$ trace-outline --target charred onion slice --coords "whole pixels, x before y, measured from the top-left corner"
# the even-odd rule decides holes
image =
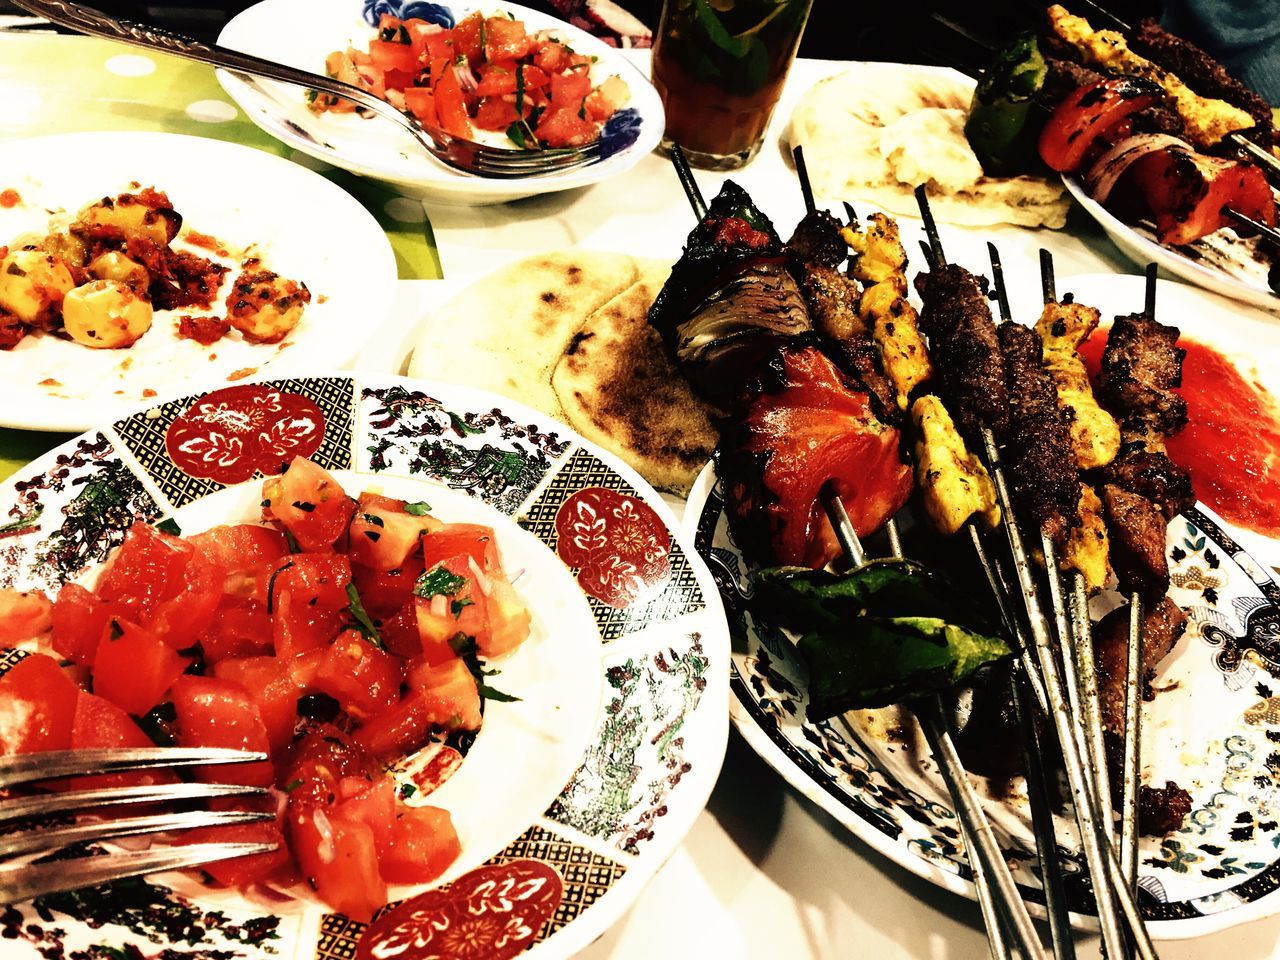
[[[768,366],[757,391],[743,405],[741,419],[726,431],[719,456],[729,515],[738,543],[755,559],[779,564],[821,567],[841,553],[819,497],[828,481],[842,498],[857,533],[862,537],[879,528],[904,505],[911,492],[911,470],[899,457],[899,433],[873,417],[867,394],[855,390],[834,364],[813,345],[794,344],[783,349]]]

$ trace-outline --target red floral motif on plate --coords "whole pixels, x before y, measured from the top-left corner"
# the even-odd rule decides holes
[[[478,868],[457,880],[447,889],[433,890],[412,899],[376,919],[365,932],[357,947],[356,960],[509,960],[532,944],[545,922],[554,914],[563,896],[563,880],[553,868],[539,861],[518,860],[503,864]]]
[[[267,475],[277,474],[294,456],[311,457],[323,442],[325,419],[320,408],[307,397],[280,391],[269,386],[249,384],[235,386],[209,393],[173,421],[166,433],[166,450],[171,460],[187,474],[225,484],[248,481],[258,470]]]
[[[580,570],[577,577],[583,590],[609,606],[622,609],[633,603],[643,592],[666,579],[670,573],[670,533],[661,519],[649,505],[637,497],[602,488],[588,488],[575,493],[563,503],[556,515],[557,552],[565,563]]]

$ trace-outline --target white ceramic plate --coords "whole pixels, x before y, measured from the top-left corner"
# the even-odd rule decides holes
[[[1280,311],[1280,299],[1267,284],[1267,263],[1248,254],[1252,243],[1237,242],[1234,232],[1225,230],[1179,250],[1158,243],[1149,229],[1125,223],[1088,195],[1076,178],[1064,177],[1063,182],[1074,198],[1099,224],[1123,254],[1141,266],[1154,262],[1166,271],[1212,292],[1271,311]]]
[[[1168,538],[1173,598],[1190,616],[1187,633],[1160,667],[1153,686],[1162,692],[1144,708],[1144,781],[1160,785],[1170,778],[1192,792],[1193,810],[1180,830],[1166,838],[1143,838],[1140,851],[1141,902],[1153,936],[1162,939],[1192,938],[1280,911],[1280,830],[1270,812],[1280,775],[1267,761],[1280,729],[1280,648],[1272,638],[1280,613],[1280,585],[1259,561],[1244,551],[1218,517],[1203,507],[1171,523]],[[909,714],[896,709],[858,712],[818,724],[806,722],[806,670],[781,632],[751,609],[750,567],[730,536],[714,469],[710,465],[694,486],[685,515],[698,549],[716,576],[734,637],[731,716],[745,738],[787,781],[878,851],[943,888],[972,897],[973,889],[951,802]],[[1171,281],[1158,284],[1157,311],[1164,320],[1238,358],[1251,356],[1242,346],[1253,340],[1255,358],[1280,336],[1280,332],[1247,308]],[[982,777],[974,777],[1002,848],[1032,909],[1042,911],[1028,806],[1020,787],[1011,799]],[[1091,275],[1058,278],[1058,292],[1102,308],[1105,319],[1141,308],[1144,280],[1140,277]],[[1073,825],[1058,819],[1068,901],[1078,925],[1094,923]],[[1014,283],[1009,290],[1013,315],[1029,321],[1040,313],[1040,286]],[[1280,557],[1277,545],[1255,535],[1251,540]],[[1096,600],[1095,617],[1108,605],[1106,597]]]
[[[105,132],[53,136],[0,143],[0,187],[18,190],[23,203],[0,211],[0,245],[27,233],[46,233],[51,217],[128,190],[132,181],[167,192],[187,228],[214,236],[232,249],[253,246],[268,269],[307,284],[313,296],[298,326],[279,344],[251,344],[234,332],[208,347],[176,336],[177,315],[202,312],[185,309],[157,312],[151,330],[127,350],[96,350],[50,335],[29,335],[12,350],[0,353],[0,426],[77,432],[139,406],[149,397],[169,395],[197,383],[215,384],[258,372],[339,367],[355,354],[377,329],[391,305],[397,273],[391,245],[373,217],[345,191],[306,168],[264,152],[219,141],[159,133]],[[235,258],[213,257],[231,268],[211,311],[225,316],[224,299],[239,269]]]
[[[632,92],[627,107],[636,109],[640,125],[638,139],[628,147],[599,163],[549,176],[503,180],[478,177],[453,169],[432,157],[399,128],[386,121],[349,114],[315,114],[308,110],[302,91],[295,87],[266,81],[249,82],[219,70],[219,81],[252,121],[269,134],[310,155],[353,172],[395,183],[401,190],[433,202],[460,205],[490,204],[589,185],[626,171],[658,144],[666,122],[661,101],[648,79],[613,48],[575,27],[542,13],[513,4],[490,2],[475,4],[447,4],[457,21],[476,8],[488,14],[511,14],[526,24],[528,31],[550,30],[579,53],[599,58],[591,73],[596,84],[614,73],[623,77]],[[350,46],[364,50],[376,32],[362,16],[362,0],[264,0],[234,17],[220,33],[219,44],[312,72],[323,73],[326,54]],[[398,10],[403,4],[391,3],[383,6]]]
[[[567,958],[594,940],[623,913],[680,842],[704,806],[719,772],[728,732],[729,637],[715,584],[659,497],[634,472],[555,422],[504,398],[463,387],[393,377],[338,374],[252,382],[160,403],[69,441],[0,485],[0,586],[54,591],[67,580],[88,581],[134,520],[174,519],[186,534],[225,522],[254,522],[260,515],[262,472],[301,454],[331,470],[351,495],[365,489],[429,503],[440,519],[492,524],[517,592],[533,613],[533,635],[514,654],[498,661],[493,685],[522,699],[515,703],[487,702],[482,729],[451,779],[418,800],[449,809],[460,835],[461,857],[433,888],[393,888],[390,903],[368,927],[328,911],[303,889],[292,899],[264,900],[204,887],[188,876],[169,874],[17,906],[5,917],[6,957],[36,957],[51,950],[175,949],[235,960],[331,960],[397,956],[407,939],[420,941],[420,956],[462,956],[452,946],[465,939],[468,959],[505,960],[529,947],[538,957]],[[26,654],[0,650],[0,674]],[[412,775],[411,762],[394,768],[404,778]]]

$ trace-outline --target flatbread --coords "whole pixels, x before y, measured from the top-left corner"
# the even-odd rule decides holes
[[[1064,227],[1070,200],[1059,180],[1029,175],[1002,178],[986,177],[963,131],[975,83],[958,74],[912,66],[864,64],[823,80],[806,92],[794,108],[786,136],[790,146],[802,145],[814,193],[828,200],[863,200],[893,214],[919,215],[913,188],[925,184],[937,220],[974,227],[1001,223],[1058,228]]]
[[[583,436],[624,458],[655,486],[684,496],[713,451],[718,435],[707,407],[699,400],[667,354],[659,335],[647,321],[647,312],[671,270],[666,263],[643,265],[641,279],[593,314],[580,329],[553,372],[552,385],[570,425]]]
[[[465,384],[511,397],[547,414],[564,419],[551,384],[551,373],[579,328],[594,311],[637,280],[638,269],[633,258],[614,254],[574,251],[527,258],[499,269],[463,290],[425,323],[409,368],[409,375]]]
[[[626,461],[657,488],[685,496],[710,456],[717,437],[708,409],[693,394],[648,323],[647,312],[670,271],[669,264],[622,255],[578,251],[532,257],[503,268],[465,288],[427,321],[408,368],[411,376],[468,384],[513,398],[560,421]]]

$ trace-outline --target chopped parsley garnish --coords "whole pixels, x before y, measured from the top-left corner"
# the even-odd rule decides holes
[[[385,650],[385,647],[375,626],[364,608],[356,587],[354,583],[347,583],[346,591],[349,601],[349,609],[359,631],[365,639],[377,648]]]
[[[171,518],[167,518],[156,525],[156,529],[164,533],[174,536],[181,536],[181,527]]]
[[[460,599],[453,599],[450,603],[450,609],[456,619],[460,617],[462,610],[469,606],[474,605],[474,601],[468,598],[462,598]]]
[[[414,516],[423,516],[428,515],[431,508],[427,502],[423,501],[409,502],[404,505],[405,512]]]
[[[284,571],[288,569],[294,565],[291,560],[275,570],[271,575],[268,581],[267,602],[267,612],[272,613],[274,609],[274,594],[276,578]]]
[[[304,501],[294,501],[292,505],[295,508],[308,513],[315,510],[315,504]]]
[[[368,514],[363,514],[362,517],[365,522],[370,525],[380,527],[384,527],[385,525],[384,521],[379,516]]]
[[[400,785],[399,792],[399,799],[406,800],[416,794],[418,788],[412,783],[405,782]]]
[[[296,538],[291,531],[285,528],[283,532],[291,554],[297,554],[302,552],[301,548]]]
[[[453,573],[440,564],[423,573],[418,579],[414,588],[414,595],[428,599],[437,595],[453,596],[467,581],[465,577]]]
[[[381,535],[378,531],[364,531],[364,535],[371,541],[377,543],[380,539]]]
[[[300,779],[295,779],[284,785],[282,789],[286,793],[290,793],[302,785],[303,781]]]
[[[521,698],[505,693],[485,683],[485,678],[498,674],[498,670],[485,670],[480,658],[475,638],[459,632],[449,640],[450,647],[469,669],[476,683],[479,694],[482,698],[499,702],[520,702]]]

